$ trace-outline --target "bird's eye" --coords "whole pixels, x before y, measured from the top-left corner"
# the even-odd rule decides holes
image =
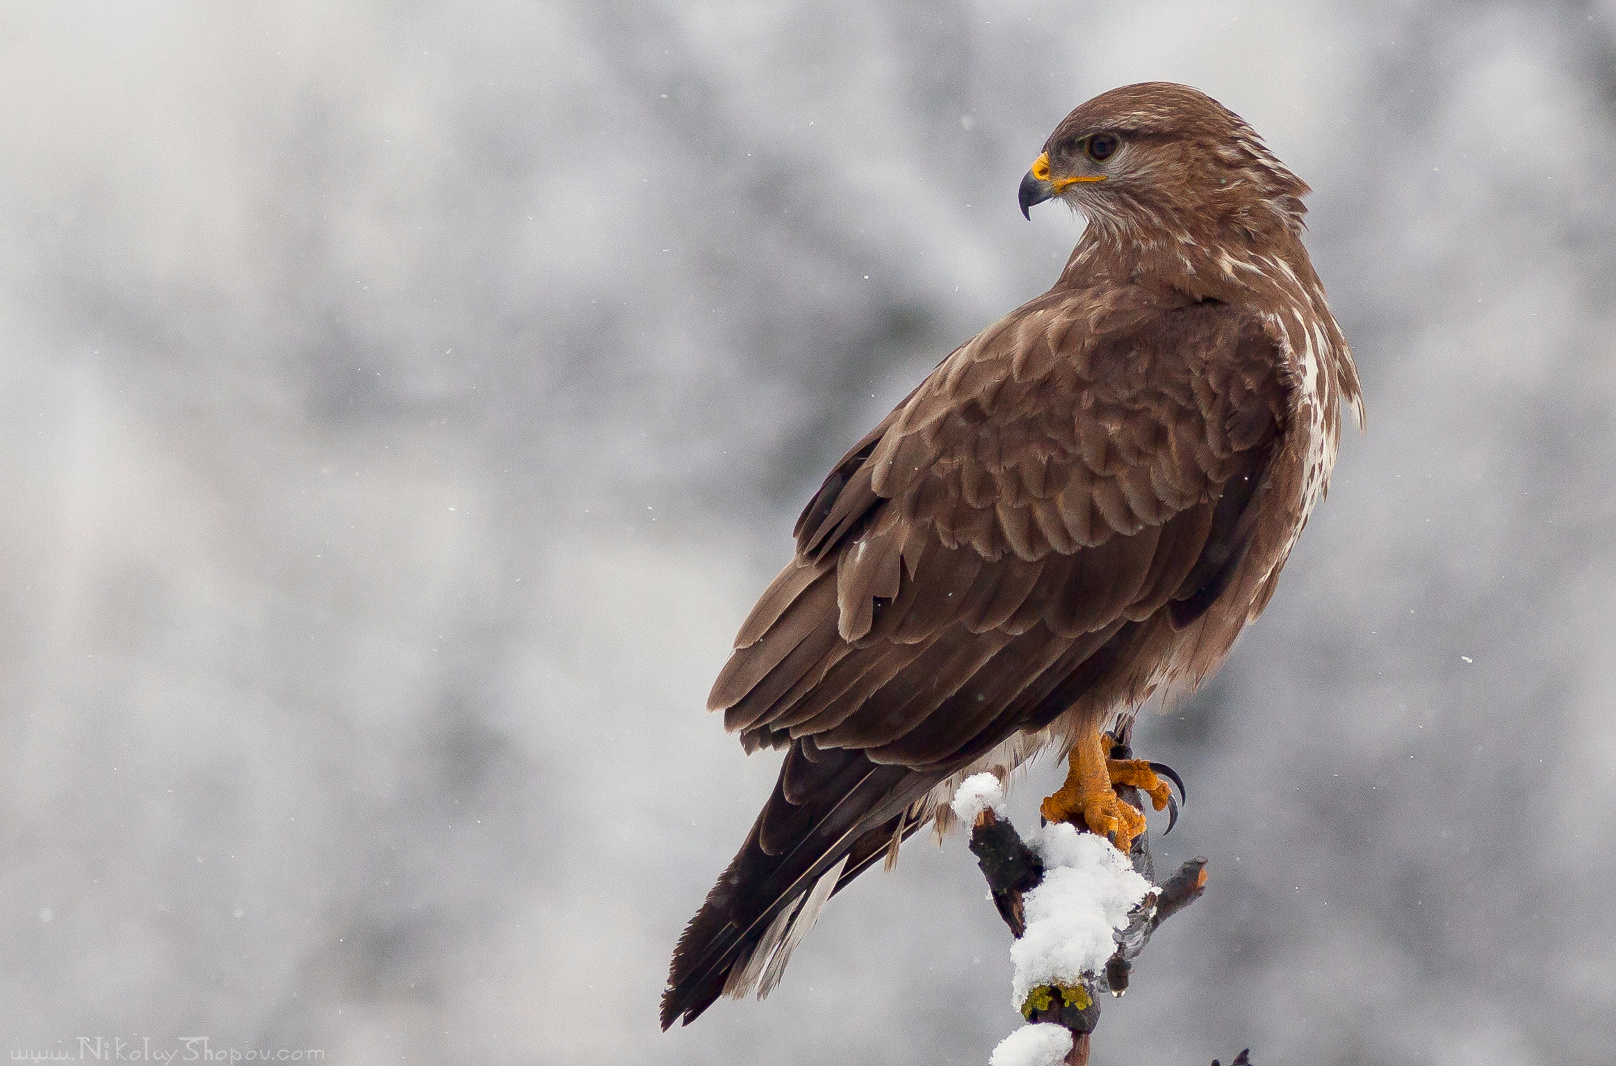
[[[1092,135],[1088,140],[1086,150],[1089,157],[1096,161],[1102,161],[1110,157],[1115,152],[1119,145],[1119,140],[1115,135],[1106,133]]]

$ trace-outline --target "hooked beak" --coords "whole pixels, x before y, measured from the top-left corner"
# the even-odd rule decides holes
[[[1030,207],[1051,199],[1055,195],[1053,183],[1046,179],[1037,179],[1030,170],[1020,182],[1018,193],[1018,202],[1024,217],[1030,220]]]
[[[1096,182],[1105,180],[1105,175],[1075,176],[1052,179],[1048,153],[1041,154],[1021,181],[1018,192],[1018,201],[1024,216],[1030,220],[1030,207],[1054,198],[1071,185],[1078,182]]]

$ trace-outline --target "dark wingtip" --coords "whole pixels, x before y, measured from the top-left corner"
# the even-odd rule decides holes
[[[660,1029],[665,1032],[670,1029],[683,1012],[681,1007],[677,1000],[677,989],[669,985],[663,992],[660,1005]],[[688,1025],[691,1017],[684,1017],[683,1023]]]
[[[690,983],[683,987],[669,986],[664,992],[661,1003],[660,1022],[662,1031],[667,1031],[677,1022],[682,1025],[689,1025],[717,1000],[722,991],[730,969],[726,967],[716,973],[710,974],[698,983]]]

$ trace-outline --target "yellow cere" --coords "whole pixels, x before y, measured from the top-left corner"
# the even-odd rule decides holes
[[[1080,182],[1098,182],[1106,180],[1106,175],[1074,176],[1051,179],[1051,170],[1047,152],[1041,154],[1035,161],[1030,170],[1031,176],[1038,181],[1051,181],[1056,194],[1073,184]]]

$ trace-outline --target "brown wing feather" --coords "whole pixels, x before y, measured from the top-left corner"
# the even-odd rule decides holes
[[[916,393],[912,393],[844,455],[799,517],[793,532],[797,539],[799,556],[818,560],[838,543],[879,500],[871,486],[871,469],[867,461],[871,453],[902,415]]]
[[[833,728],[864,704],[872,694],[887,683],[926,649],[924,644],[883,643],[855,649],[836,663],[827,673],[822,683],[779,719],[771,719],[767,725],[777,728],[787,728],[799,735],[818,735]]]
[[[962,664],[987,662],[970,644],[997,630],[1016,637],[1040,626],[1069,641],[1123,619],[1144,621],[1165,608],[1176,630],[1192,624],[1223,591],[1242,559],[1258,491],[1284,424],[1287,400],[1270,341],[1259,325],[1212,303],[1167,308],[1120,338],[1075,323],[1048,297],[959,350],[844,458],[802,515],[797,528],[802,559],[778,578],[742,630],[746,639],[715,686],[713,703],[729,707],[728,724],[752,733],[782,732],[855,748],[887,745],[918,724],[898,716],[935,713]],[[932,706],[915,695],[918,677],[939,693]],[[831,612],[825,566],[834,558],[835,610]],[[1057,352],[1061,359],[1025,358],[1028,345]],[[891,647],[919,643],[929,646],[912,656]]]
[[[1153,673],[1194,641],[1187,660],[1200,669],[1233,636],[1206,626],[1206,610],[1232,581],[1248,583],[1254,513],[1275,462],[1291,403],[1271,340],[1258,322],[1224,307],[1119,288],[1085,295],[1058,289],[1024,307],[954,353],[836,466],[797,523],[798,560],[778,577],[753,611],[710,699],[747,743],[790,746],[779,784],[743,849],[679,944],[662,1020],[695,1017],[747,963],[778,913],[789,915],[823,872],[841,867],[837,888],[917,826],[911,806],[941,780],[1020,730],[1039,730],[1083,700],[1105,707],[1146,693]]]

